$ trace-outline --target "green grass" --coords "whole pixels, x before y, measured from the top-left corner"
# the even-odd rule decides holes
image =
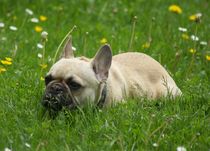
[[[0,59],[2,60],[6,57],[12,57],[13,61],[11,66],[0,65],[8,71],[0,73],[0,150],[7,148],[14,150],[175,150],[179,146],[183,146],[188,150],[210,150],[210,61],[206,60],[206,55],[210,55],[209,35],[210,25],[209,16],[210,12],[208,0],[199,1],[195,0],[189,1],[152,0],[114,1],[109,0],[104,2],[93,0],[83,1],[79,0],[63,1],[47,1],[43,0],[31,1],[0,0],[0,22],[4,23],[5,27],[0,29]],[[132,33],[134,15],[138,17],[135,28],[132,50],[146,53],[160,62],[171,74],[183,93],[183,97],[175,100],[164,99],[153,101],[140,99],[130,100],[125,104],[119,104],[113,107],[100,110],[90,107],[67,113],[61,112],[55,120],[45,119],[40,118],[41,107],[40,102],[44,88],[44,82],[39,79],[44,76],[52,64],[47,58],[53,58],[56,50],[62,39],[75,24],[78,28],[72,33],[73,39],[73,44],[77,49],[76,56],[85,55],[92,58],[101,44],[100,40],[105,37],[111,46],[114,54],[128,51]],[[35,25],[39,25],[49,33],[46,45],[46,54],[44,60],[38,59],[37,54],[43,51],[36,46],[41,40],[40,34],[34,31]],[[201,40],[197,42],[182,39],[181,34],[177,27],[186,27],[189,35],[197,35]],[[200,24],[189,21],[188,16],[199,12],[203,13]],[[171,4],[178,4],[183,10],[182,14],[169,13],[168,8]],[[34,23],[30,22],[30,18],[39,16],[44,14],[48,19],[44,22]],[[141,48],[148,41],[150,36],[153,39],[149,48]],[[26,7],[34,11],[34,16],[29,16],[25,12]],[[47,69],[41,70],[39,64],[44,62],[48,65]],[[17,32],[9,29],[9,25],[14,25],[18,28]],[[200,46],[200,41],[207,41],[208,46]],[[197,50],[195,54],[189,52],[190,47]],[[156,148],[153,143],[159,144]],[[30,144],[30,148],[24,144]]]

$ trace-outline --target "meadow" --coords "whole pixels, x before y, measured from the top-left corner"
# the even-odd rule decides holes
[[[169,0],[135,0],[131,1],[121,0],[117,1],[75,0],[68,1],[44,0],[31,1],[27,0],[0,0],[0,7],[0,132],[0,150],[10,151],[21,150],[134,150],[172,150],[183,151],[187,150],[206,151],[210,150],[210,27],[210,0],[193,0],[189,1]],[[127,103],[119,104],[109,108],[98,109],[93,107],[87,107],[83,109],[70,112],[66,111],[61,112],[55,120],[40,117],[42,108],[40,101],[45,87],[43,78],[53,63],[58,46],[67,33],[75,27],[72,33],[76,56],[82,56],[93,57],[100,46],[106,43],[110,44],[114,54],[130,51],[143,52],[153,57],[163,65],[174,79],[183,93],[183,97],[173,100],[166,98],[155,100],[148,100],[139,98],[133,99],[128,98]],[[40,35],[45,31],[45,37]]]

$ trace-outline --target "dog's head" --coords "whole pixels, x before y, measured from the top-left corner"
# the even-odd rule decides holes
[[[64,48],[62,58],[52,66],[50,70],[47,74],[45,78],[46,89],[43,98],[42,103],[45,108],[55,111],[61,111],[62,107],[66,107],[70,109],[84,104],[88,101],[93,102],[97,102],[101,95],[102,89],[101,84],[107,81],[110,65],[111,67],[112,56],[111,49],[109,45],[105,45],[101,47],[92,60],[82,57],[75,58],[72,49],[71,39],[70,37]]]

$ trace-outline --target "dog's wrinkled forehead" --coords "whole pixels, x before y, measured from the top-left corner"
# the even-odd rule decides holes
[[[50,75],[56,79],[65,79],[63,80],[70,78],[68,77],[76,76],[81,77],[85,80],[84,78],[88,76],[89,78],[94,77],[95,77],[94,71],[92,69],[91,63],[88,61],[80,58],[76,58],[68,59],[63,58],[61,59],[53,65],[48,73],[48,75]]]

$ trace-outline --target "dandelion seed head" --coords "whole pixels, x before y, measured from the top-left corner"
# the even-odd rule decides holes
[[[41,36],[43,39],[47,39],[48,33],[45,31],[44,30],[41,34]]]
[[[197,13],[196,16],[198,17],[202,17],[202,13]]]
[[[200,22],[202,15],[202,13],[196,13],[198,14],[194,14],[190,16],[189,15],[189,20],[192,21],[196,22]]]

